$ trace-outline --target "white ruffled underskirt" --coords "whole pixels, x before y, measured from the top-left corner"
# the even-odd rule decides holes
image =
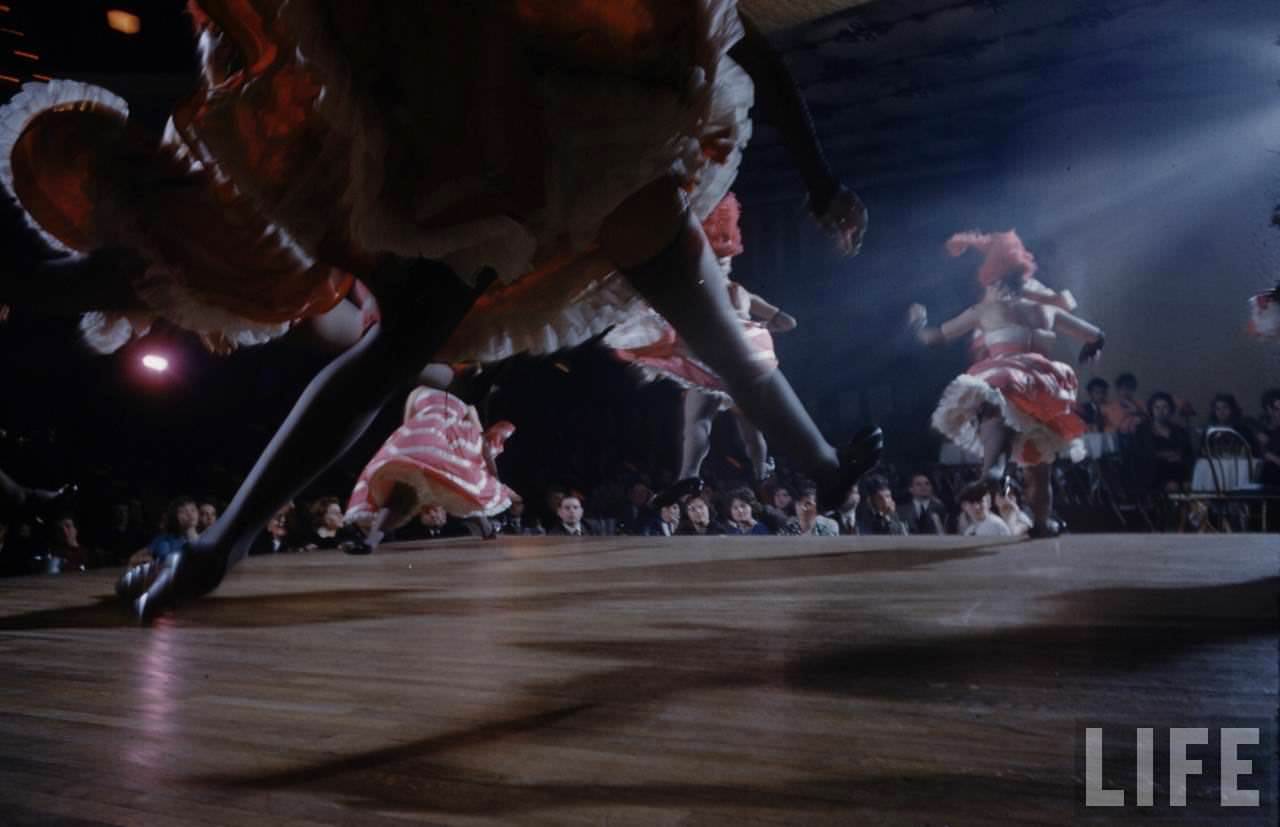
[[[979,457],[983,455],[983,447],[978,432],[979,412],[986,404],[996,408],[1007,426],[1015,432],[1011,456],[1020,464],[1031,464],[1024,460],[1029,456],[1039,457],[1047,463],[1060,456],[1068,458],[1073,462],[1081,462],[1088,454],[1082,439],[1067,440],[1037,420],[1025,414],[1010,403],[1000,391],[975,376],[962,374],[953,380],[944,391],[931,419],[932,426],[966,452]]]

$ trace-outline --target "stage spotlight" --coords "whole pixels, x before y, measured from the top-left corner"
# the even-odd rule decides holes
[[[163,356],[153,353],[147,353],[142,357],[141,362],[142,366],[148,370],[158,373],[162,373],[168,370],[170,365],[168,359]]]
[[[138,16],[123,10],[113,9],[106,12],[108,25],[112,29],[123,34],[130,35],[137,34],[140,30],[140,20]]]

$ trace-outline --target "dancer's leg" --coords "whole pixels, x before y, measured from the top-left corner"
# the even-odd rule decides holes
[[[366,532],[364,544],[352,548],[349,553],[368,554],[375,550],[385,538],[387,527],[402,525],[415,514],[419,507],[418,499],[414,490],[404,483],[396,482],[382,508],[380,508]]]
[[[764,480],[768,474],[768,445],[763,433],[749,420],[743,412],[735,407],[732,412],[747,454],[753,468],[754,479],[758,482]]]
[[[166,559],[166,565],[146,594],[136,600],[135,611],[144,619],[177,597],[198,596],[215,588],[227,570],[246,554],[254,535],[281,504],[294,496],[348,449],[372,421],[391,394],[413,377],[456,327],[482,290],[465,287],[445,266],[429,261],[409,262],[388,258],[366,280],[384,308],[383,320],[358,343],[319,373],[310,383],[218,521],[187,549]],[[128,595],[135,589],[122,580],[121,590]]]
[[[712,423],[719,410],[719,402],[716,396],[691,388],[685,391],[682,398],[683,418],[681,436],[681,459],[680,472],[677,479],[681,480],[700,476],[701,467],[709,452]]]
[[[1033,524],[1033,532],[1042,535],[1049,532],[1049,522],[1052,505],[1052,484],[1051,477],[1052,465],[1046,463],[1024,468],[1024,478],[1027,500],[1032,510]]]
[[[1013,431],[1005,424],[997,409],[986,405],[979,413],[979,422],[978,435],[983,448],[982,469],[983,477],[997,482],[1005,476],[1008,466],[1008,455],[1012,445]]]
[[[877,459],[882,440],[877,434],[860,441],[843,474],[838,453],[824,438],[782,374],[754,360],[739,318],[730,305],[725,279],[694,216],[680,209],[678,193],[669,181],[649,187],[628,201],[606,221],[601,232],[601,244],[648,302],[668,320],[698,356],[724,379],[734,400],[777,449],[818,482],[827,501],[843,499],[843,492]],[[655,249],[654,238],[669,238],[662,249]],[[662,229],[670,229],[670,236],[657,235]]]

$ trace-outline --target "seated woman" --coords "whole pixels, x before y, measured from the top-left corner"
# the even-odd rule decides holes
[[[818,513],[816,485],[807,484],[801,487],[795,500],[795,516],[788,521],[780,533],[795,536],[839,536],[839,526],[835,521]]]
[[[762,510],[762,506],[758,502],[750,489],[743,487],[728,492],[730,521],[725,528],[725,533],[731,535],[767,535],[772,534],[766,525],[756,519],[756,513]]]
[[[1244,415],[1242,409],[1233,394],[1227,393],[1219,393],[1213,398],[1206,424],[1208,428],[1230,428],[1240,434],[1252,447],[1255,441],[1253,428]]]
[[[167,508],[162,530],[148,545],[146,549],[135,554],[128,564],[133,565],[148,558],[156,562],[161,562],[169,555],[178,551],[186,544],[198,536],[197,527],[199,515],[197,505],[192,497],[180,496],[171,500]]]
[[[1265,392],[1262,397],[1262,403],[1264,420],[1255,435],[1259,456],[1263,462],[1260,479],[1265,488],[1280,488],[1280,388],[1273,388]]]
[[[684,505],[685,519],[676,533],[680,535],[699,535],[708,536],[725,534],[724,528],[718,521],[714,520],[709,503],[700,495],[689,498]]]
[[[336,549],[345,541],[350,542],[353,538],[349,532],[344,531],[343,509],[338,498],[330,496],[321,498],[313,503],[310,509],[310,515],[312,519],[312,530],[306,544],[306,550],[321,550]]]
[[[1172,421],[1175,405],[1172,397],[1166,392],[1156,392],[1149,398],[1147,406],[1149,420],[1140,425],[1136,434],[1137,455],[1147,471],[1150,488],[1161,491],[1176,491],[1184,487],[1190,477],[1193,454],[1189,435],[1186,429]]]

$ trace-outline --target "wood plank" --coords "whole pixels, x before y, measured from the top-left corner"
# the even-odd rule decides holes
[[[1277,592],[1280,545],[1265,536],[1091,536],[985,546],[960,538],[721,538],[560,540],[537,538],[388,548],[367,559],[324,553],[251,559],[215,594],[146,629],[136,628],[109,598],[113,572],[0,582],[0,655],[5,703],[0,719],[0,809],[8,825],[256,824],[464,824],[1068,824],[1078,819],[1074,750],[1081,720],[1161,724],[1182,717],[1271,719],[1277,706]]]

